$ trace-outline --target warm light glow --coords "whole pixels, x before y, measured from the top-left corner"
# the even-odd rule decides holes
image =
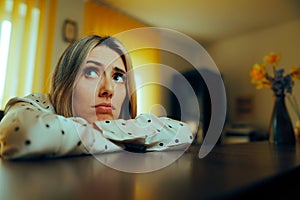
[[[32,82],[34,74],[35,59],[37,44],[38,31],[39,19],[40,13],[39,9],[34,8],[32,11],[32,15],[30,31],[30,36],[29,41],[30,39],[30,45],[28,51],[28,55],[27,68],[26,81],[25,94],[30,93],[31,93],[32,89],[32,86],[33,82]]]
[[[1,25],[0,44],[0,102],[2,105],[2,101],[4,90],[5,79],[7,67],[8,57],[9,48],[11,33],[11,22],[7,20],[4,20]]]
[[[132,63],[134,67],[134,72],[136,88],[137,100],[137,114],[147,113],[151,113],[155,115],[160,116],[164,113],[160,110],[152,110],[153,106],[161,104],[160,93],[160,85],[159,87],[160,80],[159,65],[156,63],[159,63],[159,51],[154,49],[142,49],[130,52],[131,57],[132,59]],[[140,84],[145,81],[146,79],[147,84],[143,85],[144,84]],[[138,42],[136,38],[136,40],[130,42]],[[125,43],[125,45],[128,44],[129,47],[131,44]],[[142,70],[138,69],[141,67]]]

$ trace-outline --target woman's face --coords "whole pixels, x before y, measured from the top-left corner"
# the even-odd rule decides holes
[[[125,99],[126,93],[126,68],[119,54],[113,50],[105,46],[96,46],[88,55],[82,64],[80,72],[75,87],[73,97],[73,109],[75,116],[85,118],[90,123],[99,120],[104,120],[117,119],[120,114],[122,105]]]

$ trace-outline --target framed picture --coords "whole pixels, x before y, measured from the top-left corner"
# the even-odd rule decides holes
[[[68,42],[72,42],[76,40],[77,38],[78,30],[77,23],[75,21],[68,19],[67,18],[64,22],[63,27],[63,37],[64,41]]]

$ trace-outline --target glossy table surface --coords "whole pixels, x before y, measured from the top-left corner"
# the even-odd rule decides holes
[[[272,196],[288,198],[295,195],[300,181],[300,144],[289,146],[278,146],[264,142],[251,142],[253,143],[222,145],[215,146],[212,151],[205,157],[199,160],[198,153],[200,146],[193,146],[171,165],[155,171],[146,173],[126,173],[111,168],[103,164],[93,156],[82,156],[48,160],[20,161],[8,161],[0,160],[0,200],[39,199],[140,199],[146,200],[166,199],[244,199],[244,197],[253,197]],[[107,153],[107,158],[113,156]],[[151,159],[146,163],[151,165]]]

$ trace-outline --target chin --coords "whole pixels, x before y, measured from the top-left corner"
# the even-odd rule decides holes
[[[100,114],[102,115],[97,115],[97,121],[109,120],[113,120],[117,118],[115,117],[111,114]]]

